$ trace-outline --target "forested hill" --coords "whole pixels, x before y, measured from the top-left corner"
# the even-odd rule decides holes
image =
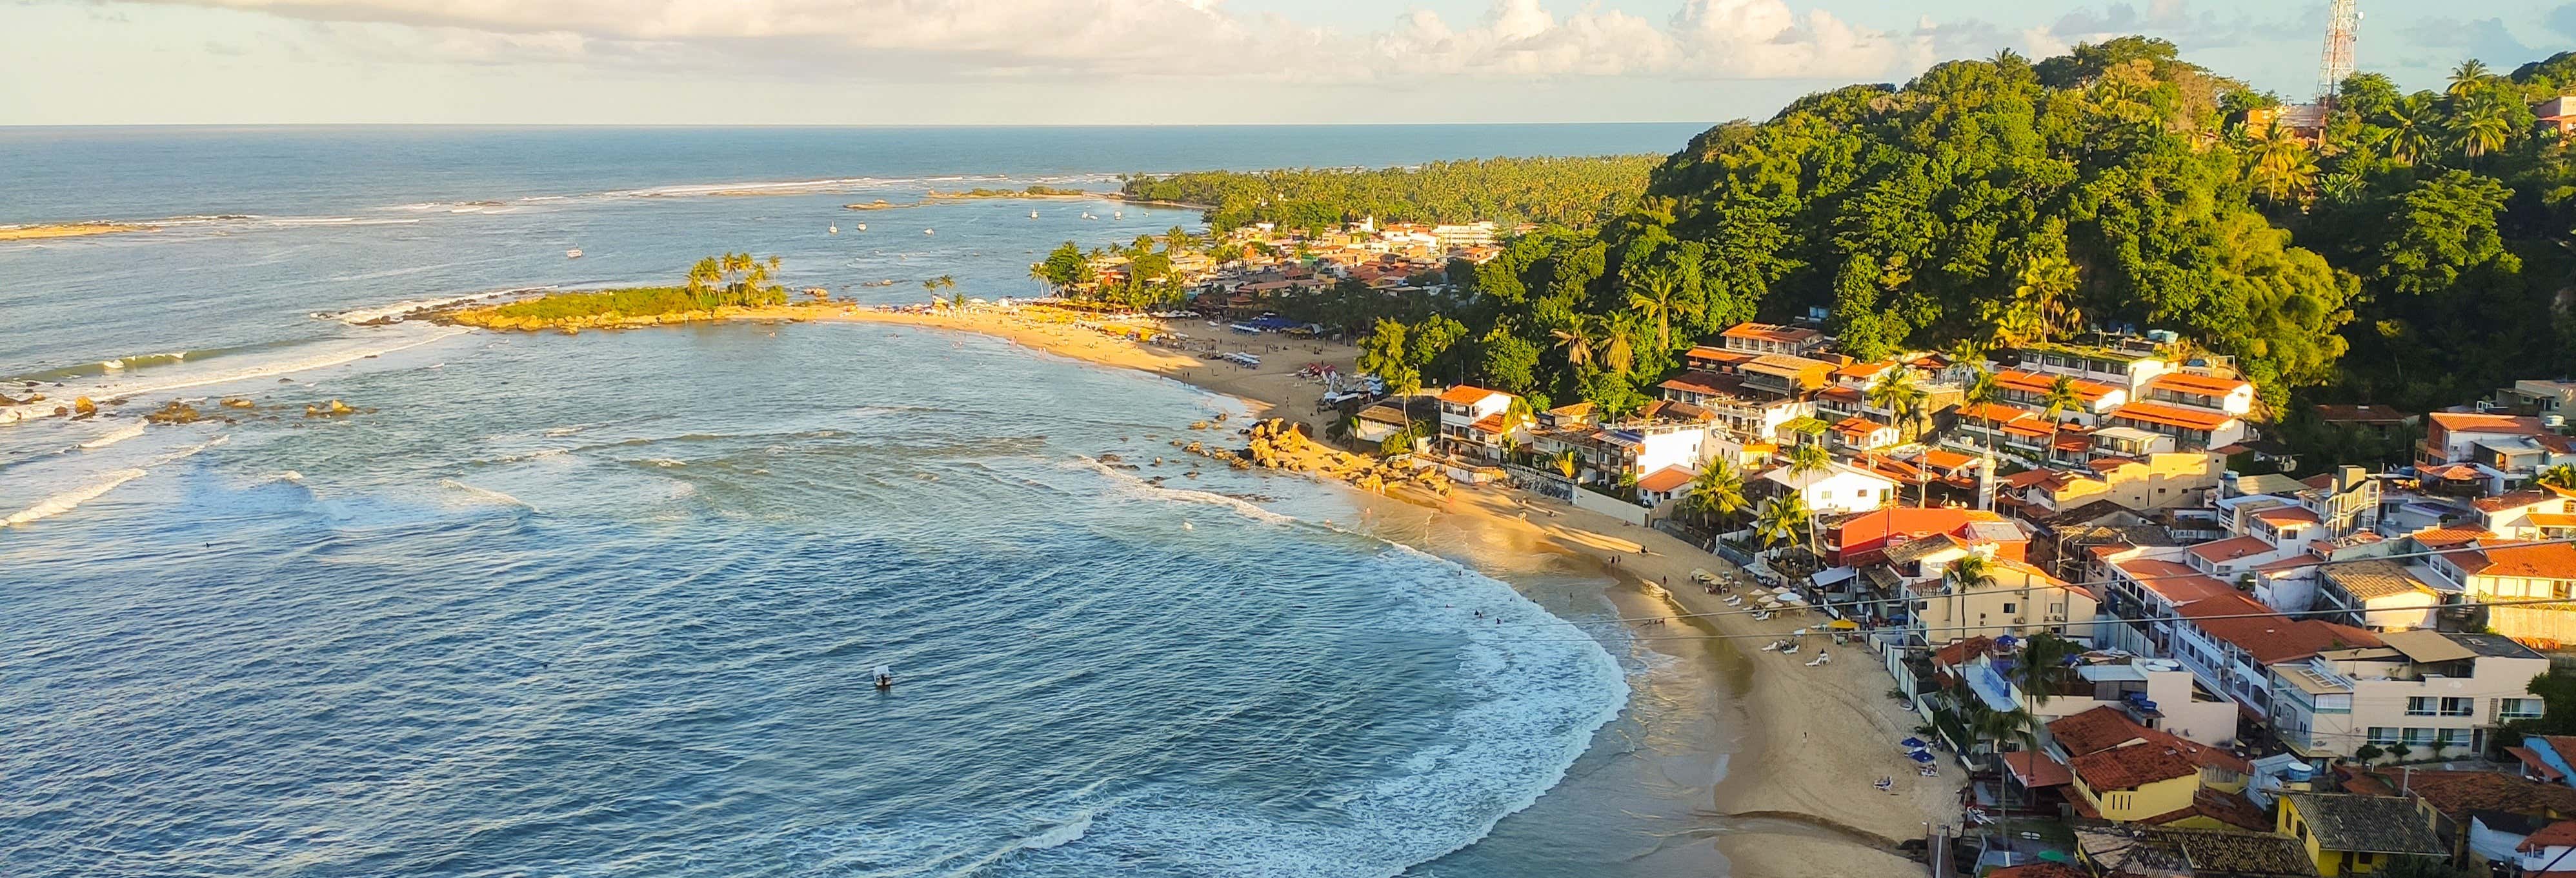
[[[2212,352],[2235,356],[2276,408],[2296,389],[2309,399],[2390,402],[2416,410],[2464,402],[2514,377],[2563,374],[2576,364],[2576,321],[2567,317],[2576,178],[2565,141],[2536,124],[2531,104],[2576,83],[2576,60],[2563,56],[2500,76],[2471,64],[2444,91],[2402,95],[2378,74],[2354,76],[2318,148],[2261,124],[2272,99],[2178,58],[2166,42],[2129,37],[2034,63],[2013,54],[1941,64],[1901,88],[1864,84],[1803,98],[1764,123],[1726,123],[1703,133],[1654,171],[1645,199],[1595,232],[1552,230],[1522,237],[1475,273],[1474,303],[1413,334],[1459,341],[1425,360],[1435,378],[1484,380],[1512,391],[1633,405],[1688,344],[1737,319],[1801,317],[1821,306],[1847,350],[1862,355],[2073,338],[2095,328],[2171,329]]]
[[[1640,156],[1503,158],[1433,162],[1417,166],[1379,169],[1314,169],[1253,172],[1203,172],[1129,178],[1121,193],[1130,198],[1208,205],[1207,219],[1213,230],[1223,231],[1259,222],[1273,222],[1286,229],[1334,228],[1346,220],[1372,216],[1383,222],[1463,222],[1493,220],[1506,225],[1523,222],[1587,228],[1630,209],[1660,157]]]

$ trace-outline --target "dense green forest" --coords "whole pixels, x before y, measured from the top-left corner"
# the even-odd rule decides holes
[[[2567,54],[2502,75],[2465,64],[2443,91],[2402,94],[2376,73],[2353,76],[2319,146],[2246,120],[2279,101],[2178,58],[2171,43],[2128,37],[2034,63],[2013,53],[1937,65],[1903,87],[1864,84],[1804,97],[1765,122],[1719,124],[1654,169],[1644,197],[1597,228],[1552,228],[1514,239],[1500,258],[1473,269],[1463,301],[1425,317],[1419,303],[1390,304],[1393,319],[1371,337],[1382,364],[1419,364],[1427,378],[1477,381],[1562,402],[1583,397],[1617,410],[1635,406],[1691,343],[1739,319],[1788,319],[1821,307],[1847,350],[1861,357],[2075,339],[2102,327],[2177,330],[2194,349],[2234,357],[2276,410],[2295,392],[2305,399],[2392,403],[2415,411],[2463,402],[2515,376],[2557,375],[2576,359],[2576,323],[2568,313],[2576,172],[2564,140],[2537,124],[2530,105],[2576,83],[2576,59]]]
[[[1211,231],[1222,232],[1259,222],[1271,222],[1288,229],[1323,229],[1371,215],[1383,222],[1462,222],[1493,220],[1506,225],[1527,222],[1585,228],[1621,214],[1632,205],[1661,158],[1653,156],[1505,158],[1434,162],[1418,166],[1378,169],[1312,169],[1251,172],[1202,172],[1128,178],[1121,193],[1129,198],[1206,205]]]

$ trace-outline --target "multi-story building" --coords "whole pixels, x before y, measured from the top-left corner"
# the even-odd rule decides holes
[[[1742,323],[1728,328],[1721,333],[1721,346],[1728,350],[1760,354],[1783,354],[1801,357],[1821,350],[1829,340],[1821,331],[1812,328],[1756,323]]]
[[[1514,417],[1512,413],[1519,398],[1509,393],[1459,384],[1440,394],[1439,447],[1448,453],[1473,459],[1500,460],[1506,436],[1527,440],[1527,417]]]
[[[2485,536],[2430,557],[2419,570],[2435,588],[2461,591],[2471,600],[2484,605],[2488,629],[2524,643],[2549,649],[2576,643],[2576,603],[2512,604],[2518,601],[2543,600],[2564,601],[2576,596],[2576,543],[2544,543]]]
[[[2273,724],[2282,742],[2305,758],[2349,758],[2365,743],[2384,749],[2401,743],[2422,756],[2484,752],[2488,737],[2505,722],[2539,717],[2543,705],[2527,691],[2532,678],[2549,670],[2547,658],[2503,636],[2415,630],[2379,634],[2382,646],[2325,650],[2303,661],[2276,663],[2269,667]]]

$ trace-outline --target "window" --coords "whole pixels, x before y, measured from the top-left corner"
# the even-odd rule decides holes
[[[2444,730],[2419,727],[2404,728],[2403,741],[2411,747],[2432,744]]]
[[[2006,614],[2012,614],[2017,612],[2017,604],[2013,602],[2005,602],[2002,608],[2002,612]]]
[[[2524,719],[2536,719],[2542,717],[2543,707],[2542,699],[2537,698],[2507,698],[2498,700],[2497,719],[2501,721]]]
[[[2379,746],[2391,745],[2400,742],[2399,729],[2388,727],[2369,727],[2367,734],[2367,743]]]
[[[2472,698],[2458,697],[2446,697],[2441,699],[2440,710],[2440,715],[2450,717],[2464,717],[2474,715],[2474,702]]]
[[[2433,697],[2416,696],[2408,698],[2405,713],[2410,716],[2431,716],[2435,714],[2437,699]]]

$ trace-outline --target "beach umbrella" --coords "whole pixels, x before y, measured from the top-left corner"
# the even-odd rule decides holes
[[[1829,628],[1837,630],[1855,630],[1860,627],[1858,623],[1852,620],[1846,619],[1837,619],[1828,624]]]
[[[1925,750],[1916,750],[1908,754],[1909,758],[1919,763],[1932,763],[1936,758],[1933,754]]]
[[[1923,750],[1929,747],[1927,743],[1916,737],[1909,736],[1900,741],[1900,745],[1911,750]]]
[[[1703,568],[1698,568],[1691,571],[1690,575],[1692,579],[1704,582],[1712,580],[1714,578],[1710,572]]]
[[[1804,603],[1805,599],[1801,596],[1796,594],[1784,594],[1779,596],[1780,600],[1790,603]]]

